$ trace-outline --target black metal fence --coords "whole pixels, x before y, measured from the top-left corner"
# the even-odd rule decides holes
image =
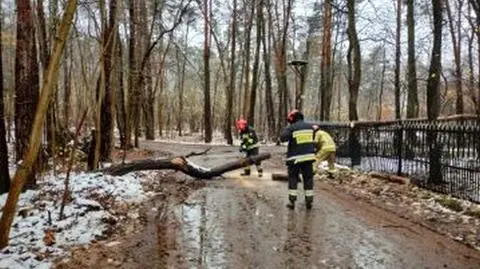
[[[375,171],[407,176],[417,185],[437,192],[480,203],[480,120],[476,117],[458,117],[451,119],[444,119],[435,121],[417,120],[382,122],[330,123],[318,123],[320,127],[330,133],[334,138],[337,144],[337,162],[346,165],[357,167],[363,171]]]

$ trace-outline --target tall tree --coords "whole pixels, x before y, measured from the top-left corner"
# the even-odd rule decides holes
[[[408,36],[408,71],[407,75],[408,79],[408,85],[407,108],[407,118],[417,118],[419,115],[418,88],[417,83],[416,60],[415,35],[415,23],[414,14],[415,0],[407,0],[407,14]]]
[[[330,117],[330,110],[332,98],[332,87],[331,72],[332,44],[331,40],[332,32],[332,0],[326,0],[324,3],[324,10],[322,50],[321,65],[321,80],[320,84],[321,102],[321,112],[320,119],[329,121]]]
[[[427,111],[428,119],[433,120],[439,117],[440,107],[438,104],[440,104],[440,80],[442,71],[441,58],[442,39],[443,17],[443,0],[432,0],[433,14],[433,21],[434,25],[433,32],[433,44],[430,65],[429,72],[429,76],[427,82]]]
[[[204,0],[204,37],[204,50],[203,54],[204,62],[204,121],[204,139],[206,143],[210,143],[212,140],[212,128],[210,92],[210,55],[211,33],[210,27],[211,19],[211,0]]]
[[[29,137],[29,146],[22,165],[18,166],[15,175],[12,186],[7,198],[0,221],[0,250],[8,245],[10,229],[15,215],[17,203],[22,189],[27,182],[27,178],[31,172],[36,161],[41,147],[41,139],[42,127],[46,118],[49,101],[54,94],[56,79],[62,54],[64,49],[66,40],[69,33],[77,5],[77,0],[69,0],[66,5],[64,15],[61,22],[58,35],[55,41],[51,59],[43,79],[41,94],[38,104],[36,108],[35,118],[32,125],[32,131]],[[17,8],[19,3],[22,8],[17,10],[19,16],[21,11],[23,12],[24,4],[29,4],[28,0],[21,3],[23,1],[17,1]],[[25,19],[25,15],[23,14],[21,19]],[[20,20],[21,23],[26,21]]]
[[[8,192],[10,188],[10,181],[8,161],[8,156],[9,156],[6,138],[5,113],[4,115],[5,110],[4,105],[4,98],[3,63],[3,42],[0,42],[0,194]],[[3,1],[0,1],[0,40],[3,40],[3,11],[2,7]]]
[[[244,11],[246,15],[245,30],[245,37],[243,55],[244,65],[244,69],[243,73],[244,77],[244,88],[243,109],[243,117],[246,118],[249,116],[249,109],[250,81],[250,65],[251,43],[251,33],[253,26],[253,22],[255,7],[255,0],[249,1],[244,1]],[[247,10],[247,3],[251,4],[250,5],[250,11]]]
[[[116,63],[119,63],[114,66],[115,78],[116,83],[114,89],[116,89],[115,95],[116,97],[115,106],[117,126],[120,136],[120,145],[122,149],[126,148],[128,144],[126,138],[126,128],[127,122],[125,98],[125,91],[123,79],[124,78],[123,65],[124,62],[123,57],[123,46],[120,39],[116,42],[115,51]],[[120,36],[117,29],[117,37]]]
[[[395,55],[395,83],[394,81],[395,87],[395,119],[401,119],[401,96],[400,98],[401,92],[400,78],[401,66],[401,41],[402,13],[402,0],[397,0],[397,18],[396,35],[396,39],[395,48],[396,46]]]
[[[451,9],[450,2],[451,1],[445,0],[446,13],[448,18],[448,23],[450,31],[453,46],[453,50],[455,65],[455,74],[456,96],[456,114],[464,114],[463,92],[462,69],[462,34],[463,32],[461,27],[462,15],[463,0],[456,0],[457,6],[457,17],[455,22]]]
[[[127,115],[126,136],[127,146],[130,146],[132,134],[133,130],[135,133],[135,146],[137,146],[138,138],[138,129],[140,118],[140,94],[136,85],[138,78],[138,72],[137,45],[137,35],[138,23],[136,5],[137,0],[129,0],[129,19],[130,17],[129,26],[129,50],[128,54],[129,60],[129,72],[128,83],[129,87],[128,96],[129,94],[128,103]]]
[[[181,49],[177,48],[177,56],[179,75],[178,74],[179,79],[178,100],[177,131],[178,129],[179,136],[182,136],[183,114],[184,112],[184,103],[185,81],[186,62],[187,62],[186,56],[182,56],[180,59],[180,50]],[[183,47],[184,51],[187,52],[188,50],[188,46],[189,30],[190,26],[187,22],[186,30]]]
[[[257,1],[253,0],[256,7],[256,35],[255,52],[253,68],[252,77],[252,84],[249,103],[248,117],[248,121],[253,127],[255,124],[255,108],[257,92],[258,87],[258,83],[260,75],[259,73],[260,59],[260,51],[262,40],[262,26],[261,22],[262,18],[261,19],[262,13],[261,11],[262,7],[262,0]]]
[[[148,56],[144,67],[140,69],[143,79],[138,82],[143,84],[140,84],[137,87],[141,88],[142,100],[143,122],[145,130],[145,138],[148,140],[154,140],[155,136],[155,124],[154,111],[155,95],[153,89],[152,60]],[[150,23],[147,14],[148,14],[147,3],[151,3],[148,1],[140,1],[140,6],[139,13],[144,15],[140,17],[139,21],[140,23],[140,30],[143,52],[143,56],[149,50],[151,37],[149,29]],[[155,1],[153,9],[154,11],[153,17],[157,16],[157,12],[158,8],[156,7],[157,3]],[[161,4],[159,15],[161,16],[163,4]]]
[[[116,60],[115,53],[116,44],[118,41],[117,32],[118,34],[117,23],[117,0],[109,0],[109,19],[103,33],[103,47],[104,59],[103,63],[104,75],[104,94],[101,98],[103,99],[101,103],[101,119],[100,132],[101,154],[100,159],[103,161],[110,161],[113,142],[113,109],[114,99],[115,95],[113,86],[115,77],[114,71],[115,61]]]
[[[29,145],[29,137],[31,133],[37,104],[39,95],[39,69],[37,61],[37,53],[35,35],[35,30],[31,5],[29,0],[16,0],[17,16],[17,41],[15,61],[15,121],[16,153],[17,161],[23,160],[24,156],[28,149]],[[33,169],[28,177],[27,183],[24,187],[31,188],[36,184],[35,169]]]
[[[349,42],[349,46],[347,55],[348,65],[348,75],[349,93],[350,97],[349,102],[349,121],[356,121],[359,119],[357,109],[357,103],[361,78],[361,55],[360,46],[356,29],[356,17],[355,12],[356,0],[348,0],[347,4],[348,12],[348,26],[347,31]]]
[[[438,118],[440,111],[440,80],[442,72],[441,58],[442,48],[443,9],[444,0],[432,0],[433,22],[433,43],[431,59],[427,84],[427,114],[429,120],[435,120]],[[427,143],[429,146],[429,160],[430,162],[429,167],[429,180],[432,182],[437,184],[443,181],[442,176],[440,159],[441,155],[441,148],[438,143],[437,138],[437,134],[434,132],[427,132]]]
[[[237,15],[237,0],[233,0],[232,14],[231,33],[230,68],[230,79],[226,94],[227,100],[227,107],[225,123],[224,128],[224,133],[228,144],[233,144],[232,130],[231,130],[233,114],[233,100],[235,93],[236,71],[235,67],[236,57],[236,49]]]
[[[262,3],[261,8],[257,11],[263,13],[259,15],[260,19],[261,29],[263,54],[263,58],[265,79],[265,98],[266,108],[267,126],[268,134],[269,138],[274,138],[272,135],[276,133],[275,126],[275,115],[273,97],[272,83],[270,63],[271,63],[270,40],[270,33],[271,29],[265,22],[265,17],[263,12],[264,8],[269,8],[269,0],[262,0],[261,3]],[[267,26],[269,30],[267,31]]]

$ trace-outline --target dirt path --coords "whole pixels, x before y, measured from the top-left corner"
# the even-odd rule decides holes
[[[271,181],[267,173],[283,168],[281,158],[284,149],[280,147],[263,148],[275,156],[264,164],[267,176],[261,179],[255,177],[239,178],[238,171],[228,175],[227,179],[208,182],[203,188],[191,188],[188,197],[168,202],[175,205],[169,222],[160,229],[153,218],[142,233],[124,241],[118,246],[109,248],[102,246],[78,253],[72,262],[63,268],[82,268],[95,264],[100,268],[366,268],[480,268],[480,253],[401,218],[341,193],[329,186],[317,181],[315,188],[315,202],[313,211],[306,211],[301,198],[296,211],[286,209],[286,183]],[[201,165],[212,166],[239,155],[235,147],[214,147],[208,156],[198,156],[194,161]],[[177,155],[204,149],[204,146],[173,145],[152,142],[142,144],[147,148]],[[78,262],[88,257],[90,264]]]

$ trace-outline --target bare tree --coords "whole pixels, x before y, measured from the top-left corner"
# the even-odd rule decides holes
[[[55,88],[54,86],[65,44],[73,19],[77,5],[77,0],[69,0],[66,5],[64,15],[61,22],[60,27],[49,64],[44,76],[42,86],[41,95],[36,109],[35,118],[32,125],[32,131],[29,137],[29,146],[24,159],[22,165],[17,168],[11,189],[7,198],[0,221],[0,250],[8,245],[10,229],[15,215],[17,203],[22,189],[27,182],[27,179],[31,173],[41,147],[41,139],[42,127],[45,120],[49,102],[53,95]],[[16,2],[21,8],[17,9],[20,15],[19,22],[27,22],[28,14],[24,9],[28,10],[29,0]],[[30,26],[33,28],[33,21]]]
[[[456,114],[463,114],[464,112],[463,94],[462,67],[462,31],[461,16],[462,14],[463,0],[456,0],[457,6],[457,17],[455,22],[454,20],[450,5],[450,1],[445,0],[445,4],[449,27],[452,41],[454,58],[455,64],[455,74],[456,96]]]
[[[233,114],[233,100],[235,93],[236,69],[235,71],[236,51],[236,42],[237,20],[237,0],[233,0],[232,14],[231,33],[231,47],[230,54],[231,52],[230,59],[230,79],[229,84],[226,91],[227,101],[227,107],[225,123],[224,128],[224,133],[228,144],[233,144],[232,130],[231,130]]]
[[[348,10],[348,25],[347,32],[349,41],[349,45],[347,57],[348,63],[348,80],[350,97],[349,102],[349,120],[353,121],[357,121],[359,119],[357,109],[357,103],[358,97],[361,78],[361,55],[360,46],[356,29],[355,8],[356,5],[355,0],[348,0],[347,4]]]
[[[17,39],[15,67],[15,123],[16,151],[17,161],[22,161],[24,155],[27,151],[29,146],[29,139],[32,129],[32,124],[34,120],[36,107],[38,102],[39,92],[39,70],[37,60],[37,52],[35,38],[35,30],[31,5],[29,0],[20,0],[16,1],[17,7]],[[26,188],[33,188],[36,183],[35,174],[35,169],[33,169],[28,178]]]
[[[5,112],[4,103],[4,93],[3,60],[3,42],[0,42],[0,194],[8,192],[10,188],[10,181],[8,161],[8,156],[9,156],[6,138],[5,117],[4,110]],[[3,18],[2,1],[0,1],[0,40],[2,40],[3,26]]]
[[[332,32],[332,0],[326,0],[324,3],[323,35],[322,45],[321,70],[321,80],[320,84],[321,102],[321,110],[320,119],[329,121],[330,117],[330,109],[333,95],[332,92],[332,78],[331,80],[332,72],[332,62],[331,64],[332,56],[332,44],[331,40]]]
[[[272,83],[270,63],[271,56],[270,47],[270,33],[271,29],[265,22],[265,17],[263,11],[263,9],[268,7],[269,0],[261,0],[262,5],[259,11],[263,14],[259,15],[262,33],[263,57],[264,68],[265,80],[265,95],[268,132],[270,138],[275,138],[271,135],[275,133],[275,115],[272,88]],[[267,31],[267,26],[269,30]]]
[[[260,51],[262,40],[262,26],[261,22],[262,18],[262,11],[261,13],[262,5],[263,0],[260,0],[253,3],[256,7],[256,35],[255,52],[253,68],[252,79],[252,84],[250,96],[250,100],[248,114],[248,121],[253,127],[255,124],[255,108],[257,92],[258,87],[258,83],[260,75],[259,73],[260,59]]]
[[[408,85],[407,108],[407,118],[417,118],[419,114],[418,89],[417,83],[416,60],[415,37],[414,2],[415,4],[415,0],[407,0],[407,13],[408,35],[408,71],[407,75],[408,79]]]
[[[394,81],[395,87],[395,119],[401,119],[401,95],[400,75],[401,69],[400,71],[401,65],[401,33],[402,19],[401,21],[402,15],[402,0],[397,0],[397,20],[396,35],[396,39],[395,48],[396,46],[395,55],[395,83]]]
[[[212,142],[212,121],[210,95],[210,55],[211,33],[210,25],[211,13],[211,0],[204,0],[204,21],[205,19],[204,26],[204,81],[204,129],[204,139],[206,143]]]

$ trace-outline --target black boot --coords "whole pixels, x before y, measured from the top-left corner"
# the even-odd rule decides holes
[[[263,175],[263,170],[264,169],[260,168],[258,170],[258,177],[262,177]]]
[[[296,197],[294,196],[289,196],[289,203],[287,204],[287,208],[291,209],[291,210],[295,209],[295,207]]]
[[[250,174],[250,170],[244,170],[244,172],[239,175],[243,176],[249,176]]]
[[[306,197],[306,206],[307,210],[308,210],[312,209],[313,201],[313,197]]]

